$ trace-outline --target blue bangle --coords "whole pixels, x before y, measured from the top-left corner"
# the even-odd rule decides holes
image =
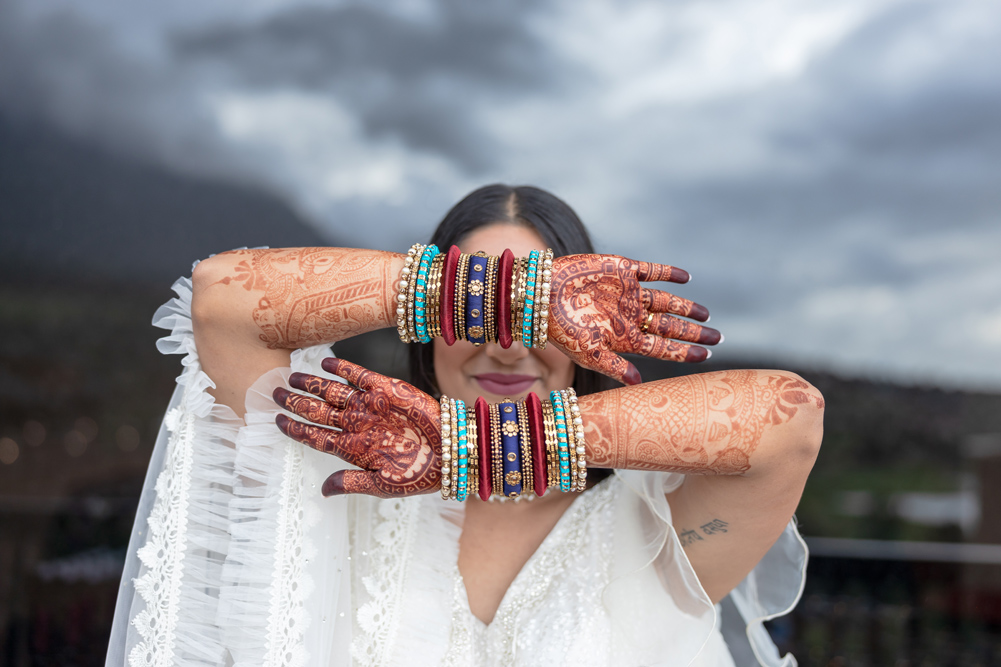
[[[559,470],[560,488],[562,492],[570,492],[570,473],[569,450],[567,435],[567,422],[561,397],[558,391],[551,391],[550,400],[553,409],[557,434],[559,463]]]
[[[418,340],[423,343],[429,343],[431,339],[427,332],[426,305],[426,290],[431,261],[439,251],[436,245],[430,244],[422,252],[417,271],[417,279],[415,293],[415,328]]]
[[[529,253],[526,281],[526,290],[523,316],[522,343],[527,348],[533,347],[533,321],[535,297],[535,290],[538,271],[538,263],[540,255],[540,251],[534,250]]]
[[[500,403],[499,407],[502,447],[503,483],[503,495],[510,497],[515,497],[521,494],[522,485],[519,452],[520,448],[519,437],[519,430],[515,403],[510,402]]]
[[[477,346],[485,344],[484,318],[483,307],[487,258],[477,255],[472,255],[470,259],[467,285],[466,322],[467,340]]]

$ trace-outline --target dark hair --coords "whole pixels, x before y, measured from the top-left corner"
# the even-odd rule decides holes
[[[447,213],[428,242],[435,244],[443,252],[479,228],[497,223],[506,223],[519,225],[535,230],[557,257],[577,253],[595,253],[589,234],[577,215],[566,203],[550,193],[532,186],[513,187],[499,184],[482,187],[468,194]],[[433,344],[417,344],[408,345],[411,383],[424,392],[436,396],[440,395],[434,374],[433,357]],[[573,387],[579,396],[617,387],[619,383],[597,372],[576,365]]]

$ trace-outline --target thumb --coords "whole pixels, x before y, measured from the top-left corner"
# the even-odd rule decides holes
[[[374,472],[365,470],[340,470],[330,475],[324,482],[321,488],[322,496],[327,497],[360,493],[364,494],[384,496],[385,495],[377,491],[374,482]]]

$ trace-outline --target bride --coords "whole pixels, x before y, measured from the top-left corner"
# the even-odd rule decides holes
[[[707,326],[704,307],[641,283],[690,279],[682,269],[594,253],[585,229],[569,206],[544,190],[494,185],[472,192],[447,214],[430,240],[445,258],[421,247],[408,255],[340,248],[240,250],[213,256],[174,286],[179,296],[158,310],[154,323],[172,332],[158,344],[161,352],[183,354],[184,367],[153,454],[126,561],[107,665],[554,665],[796,665],[792,655],[780,656],[761,623],[791,610],[801,593],[807,553],[791,519],[821,442],[823,398],[809,383],[786,371],[724,371],[644,383],[622,351],[672,361],[703,361],[722,336]],[[391,379],[332,356],[329,344],[381,327],[396,327],[411,349],[411,383]],[[513,425],[525,453],[491,457],[489,436],[478,460],[473,432],[497,433],[484,416],[498,404],[566,421],[568,433]],[[448,443],[466,426],[447,407],[467,404],[470,434],[468,486],[457,487]],[[539,260],[514,263],[514,318],[500,276],[506,255]],[[534,318],[518,276],[537,277],[541,293]],[[487,291],[459,279],[463,266],[487,276]],[[562,480],[558,457],[569,440],[574,475]],[[520,461],[519,477],[508,477],[509,461]]]

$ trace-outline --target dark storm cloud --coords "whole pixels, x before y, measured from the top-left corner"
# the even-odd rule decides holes
[[[233,175],[241,170],[228,158],[227,149],[218,138],[214,120],[190,100],[198,88],[186,72],[138,57],[121,48],[120,41],[114,31],[68,9],[29,19],[14,3],[0,3],[0,113],[56,128],[91,143],[125,154],[205,173]]]
[[[1001,196],[997,165],[1001,164],[1001,78],[987,73],[992,63],[1001,62],[1001,31],[994,20],[964,39],[933,39],[950,17],[948,4],[905,4],[895,6],[871,19],[795,79],[746,94],[704,104],[678,123],[720,127],[720,142],[731,136],[760,136],[767,157],[758,168],[719,171],[666,180],[638,209],[667,211],[679,226],[698,226],[730,262],[750,271],[754,263],[772,262],[776,273],[801,276],[780,291],[790,297],[810,282],[811,272],[803,273],[799,264],[782,262],[783,255],[815,255],[820,266],[827,254],[838,257],[838,283],[867,282],[898,286],[934,275],[928,267],[897,252],[899,242],[950,230],[958,239],[995,228],[1001,213]]]
[[[184,59],[198,61],[212,60],[234,70],[243,82],[265,89],[291,87],[333,94],[341,104],[354,111],[371,137],[396,136],[413,148],[441,153],[472,172],[481,172],[494,164],[497,147],[479,125],[476,110],[492,102],[505,102],[542,90],[550,92],[567,83],[570,70],[530,28],[526,19],[529,2],[468,3],[449,0],[438,3],[433,17],[419,21],[402,18],[368,6],[292,9],[250,26],[221,26],[177,36],[173,42],[176,53]]]

